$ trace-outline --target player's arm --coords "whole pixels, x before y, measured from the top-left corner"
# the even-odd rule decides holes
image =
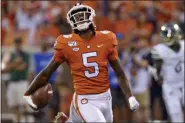
[[[162,66],[163,62],[162,58],[160,56],[156,51],[157,50],[153,49],[151,50],[151,54],[153,62],[153,66],[156,70],[156,74],[155,72],[157,79],[156,77],[156,81],[161,81],[162,80],[161,71]]]
[[[37,110],[37,106],[32,102],[31,95],[38,89],[48,83],[48,81],[50,78],[53,72],[57,70],[56,69],[60,66],[59,65],[65,61],[64,53],[63,52],[62,45],[59,43],[58,43],[60,40],[60,38],[57,38],[56,42],[54,46],[54,55],[53,57],[45,68],[37,75],[28,88],[24,95],[24,97],[27,102],[32,108]]]
[[[33,102],[30,95],[31,95],[38,89],[44,85],[48,83],[48,81],[50,78],[53,72],[57,69],[60,64],[60,62],[57,62],[53,59],[55,58],[52,58],[48,65],[37,75],[28,88],[23,97],[27,102],[32,109],[37,110],[38,110],[38,108]]]
[[[133,110],[137,110],[137,109],[139,106],[139,104],[136,100],[131,91],[131,89],[129,85],[129,82],[123,70],[119,61],[119,58],[114,60],[109,60],[109,62],[111,66],[114,70],[117,76],[119,83],[120,87],[125,94],[127,98],[131,109]]]
[[[60,36],[56,39],[54,47],[54,55],[48,64],[35,78],[30,85],[27,91],[26,91],[24,95],[27,96],[28,96],[32,94],[38,89],[44,85],[47,84],[47,83],[51,76],[53,72],[57,71],[56,70],[59,66],[59,65],[65,61],[65,59],[61,43],[60,44],[61,39],[59,38],[62,36]]]
[[[117,76],[119,83],[120,87],[125,94],[128,100],[131,110],[137,110],[137,109],[139,106],[139,104],[133,95],[131,91],[131,89],[129,85],[129,82],[121,66],[118,56],[117,50],[115,46],[114,46],[109,56],[109,62],[111,66],[115,72]]]
[[[116,74],[121,88],[124,92],[127,97],[128,98],[133,96],[133,95],[130,88],[129,83],[125,74],[123,70],[119,61],[119,59],[115,59],[117,60],[109,60],[109,62],[111,66],[114,70]]]
[[[32,94],[39,88],[48,83],[48,81],[50,78],[53,72],[58,68],[61,63],[54,60],[54,58],[52,58],[48,65],[38,74],[32,82],[27,90],[24,95],[27,96],[31,95]]]
[[[117,44],[117,40],[115,34],[111,33],[111,38],[110,42],[111,42],[109,46],[110,46],[108,58],[109,62],[111,66],[114,70],[117,76],[120,86],[122,90],[125,94],[127,97],[131,110],[137,110],[137,109],[139,106],[139,104],[133,95],[130,88],[129,83],[123,70],[119,61],[117,49],[116,47],[118,43]]]
[[[161,70],[163,61],[161,60],[163,59],[156,59],[152,60],[154,61],[154,66],[153,64],[154,68],[156,68],[157,81],[162,81],[163,79],[161,75]]]

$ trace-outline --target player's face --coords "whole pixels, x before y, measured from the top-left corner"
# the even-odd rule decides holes
[[[180,29],[178,25],[176,24],[172,25],[166,25],[168,26],[165,25],[161,27],[161,35],[163,39],[163,43],[164,43],[170,46],[173,45],[177,40],[178,42],[178,37],[180,34]]]
[[[76,21],[77,25],[84,24],[82,23],[88,22],[88,19],[90,15],[90,13],[82,12],[78,12],[80,13],[76,13],[74,16],[74,20]]]
[[[175,31],[170,29],[168,30],[163,31],[163,35],[166,37],[167,37],[168,40],[170,40],[174,38]]]
[[[165,44],[169,45],[169,46],[174,44],[175,36],[174,38],[175,31],[170,29],[162,31],[162,33],[163,39]]]
[[[93,18],[95,17],[95,13],[94,8],[93,10],[90,6],[82,5],[77,5],[75,6],[69,10],[69,12],[67,14],[67,19],[70,24],[72,28],[75,32],[82,31],[84,31],[88,29],[89,27],[93,22]]]

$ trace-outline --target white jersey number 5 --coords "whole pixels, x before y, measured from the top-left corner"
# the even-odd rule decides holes
[[[90,53],[86,53],[82,54],[83,64],[84,66],[89,67],[94,67],[95,71],[92,73],[89,71],[88,70],[84,71],[86,77],[90,78],[98,76],[99,72],[99,68],[98,63],[94,62],[88,62],[88,58],[92,57],[96,57],[97,56],[97,52],[88,52]]]

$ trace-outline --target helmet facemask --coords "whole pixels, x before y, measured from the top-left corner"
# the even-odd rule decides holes
[[[161,28],[161,35],[163,39],[163,41],[162,42],[169,46],[173,45],[175,42],[179,40],[179,36],[182,35],[180,33],[180,29],[178,25],[176,24],[172,24],[174,25],[163,25]]]
[[[71,26],[73,30],[83,31],[88,29],[91,24],[93,24],[93,17],[95,16],[95,12],[94,11],[91,7],[83,5],[77,5],[79,6],[75,6],[68,12],[67,17],[67,19]]]

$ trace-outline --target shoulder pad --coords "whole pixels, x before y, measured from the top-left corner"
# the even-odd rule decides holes
[[[54,49],[62,49],[62,44],[68,39],[65,37],[71,38],[67,35],[61,35],[55,40]]]
[[[112,43],[115,47],[118,43],[116,36],[112,31],[108,31],[107,35],[108,33],[108,39],[111,40],[111,45]]]

